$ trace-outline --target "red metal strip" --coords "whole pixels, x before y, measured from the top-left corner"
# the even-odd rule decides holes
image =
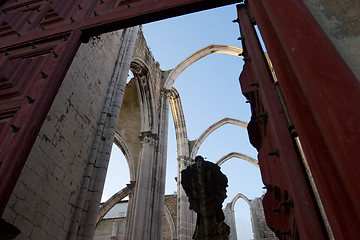
[[[251,23],[246,8],[242,5],[238,5],[238,15],[242,36],[245,38],[246,48],[252,64],[256,65],[256,70],[254,73],[259,82],[259,89],[264,107],[267,111],[269,118],[269,124],[270,130],[273,134],[274,138],[274,144],[279,148],[280,157],[284,170],[284,174],[288,180],[289,186],[291,194],[294,198],[295,209],[294,209],[298,225],[303,239],[325,239],[323,231],[315,208],[308,187],[306,180],[304,176],[287,127],[287,123],[273,88],[273,84],[268,67],[259,42],[254,29]]]

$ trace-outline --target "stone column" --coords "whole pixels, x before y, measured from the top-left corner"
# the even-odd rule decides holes
[[[158,129],[159,135],[155,166],[156,166],[154,174],[155,178],[154,187],[154,201],[153,216],[154,222],[151,227],[151,239],[161,239],[162,235],[163,218],[165,201],[165,189],[166,173],[167,153],[168,131],[169,102],[170,93],[167,89],[163,89],[160,94],[161,99],[160,102],[160,107]]]
[[[146,132],[142,132],[140,137],[141,141],[141,148],[139,156],[138,168],[134,196],[132,200],[131,200],[133,208],[128,220],[133,229],[127,229],[125,235],[125,239],[129,240],[142,239],[152,239],[151,236],[152,225],[156,224],[154,212],[158,211],[158,205],[154,203],[156,192],[155,194],[156,178],[155,172],[156,164],[156,151],[158,143],[158,135],[150,131]]]
[[[181,185],[181,171],[189,165],[193,163],[193,162],[190,158],[182,156],[178,156],[178,175],[177,179],[178,189],[178,204],[177,227],[177,234],[179,240],[191,240],[195,229],[196,221],[196,213],[189,209],[189,203],[188,198],[184,190]]]

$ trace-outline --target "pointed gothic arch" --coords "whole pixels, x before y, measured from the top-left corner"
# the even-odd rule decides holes
[[[192,54],[185,59],[181,62],[173,69],[172,69],[170,73],[165,81],[164,88],[170,90],[178,76],[187,68],[194,63],[199,60],[206,56],[207,56],[213,53],[220,53],[232,55],[236,56],[240,56],[243,50],[241,48],[227,45],[213,44],[205,47]]]
[[[97,225],[112,208],[123,199],[129,195],[129,192],[131,188],[131,184],[126,184],[129,186],[127,186],[116,193],[104,203],[101,206],[99,210],[97,221]]]
[[[234,196],[230,203],[231,205],[231,209],[234,210],[235,202],[236,204],[237,200],[241,198],[241,199],[245,200],[245,201],[249,206],[250,209],[250,204],[251,200],[244,195],[245,194],[239,193],[238,194]]]
[[[173,220],[169,209],[166,205],[165,203],[164,208],[164,214],[169,225],[170,232],[171,234],[171,239],[178,239],[176,238],[177,234],[175,224]]]
[[[196,141],[191,150],[190,158],[193,159],[194,159],[201,145],[208,136],[217,129],[226,124],[230,124],[239,126],[245,128],[247,127],[247,123],[243,121],[237,119],[229,118],[225,118],[221,120],[220,120],[212,125],[206,129]]]
[[[228,154],[219,159],[216,163],[219,166],[227,161],[232,158],[238,158],[246,161],[252,164],[256,167],[259,168],[259,165],[256,159],[253,158],[243,154],[236,152],[232,152]]]
[[[135,57],[130,64],[130,69],[134,75],[137,80],[139,93],[139,97],[141,120],[141,132],[151,131],[156,126],[155,119],[155,109],[154,88],[151,74],[150,73],[148,65],[141,59]]]
[[[185,119],[184,114],[182,107],[180,95],[177,90],[173,87],[170,91],[170,105],[174,123],[176,136],[177,147],[177,151],[178,157],[180,156],[189,157],[189,146],[188,148],[189,141],[187,135],[187,131]]]
[[[120,134],[116,131],[115,134],[114,139],[114,143],[119,147],[123,154],[127,162],[129,169],[130,181],[135,181],[135,177],[136,175],[135,171],[134,160],[132,156],[131,152],[128,146]]]

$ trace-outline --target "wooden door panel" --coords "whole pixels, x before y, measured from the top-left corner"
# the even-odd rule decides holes
[[[274,227],[277,235],[280,239],[287,239],[292,236],[297,236],[298,228],[303,239],[326,239],[318,213],[307,178],[303,171],[301,159],[297,153],[297,149],[292,138],[290,131],[290,123],[285,114],[286,110],[281,104],[277,93],[278,83],[273,79],[272,74],[256,33],[254,25],[254,20],[247,7],[243,5],[238,5],[238,16],[244,52],[245,66],[243,71],[252,71],[252,74],[247,73],[246,76],[252,76],[255,86],[257,86],[258,98],[247,98],[250,102],[253,116],[255,116],[254,123],[259,125],[258,130],[261,145],[258,149],[259,153],[259,163],[261,168],[266,170],[262,174],[264,178],[264,182],[269,188],[265,200],[266,206],[278,207],[271,209],[266,208],[267,216],[275,215],[268,220],[269,225]],[[293,201],[293,208],[285,205],[291,197]],[[252,65],[252,67],[246,67],[246,65]],[[248,97],[252,94],[244,94]],[[258,112],[261,108],[262,112]]]
[[[2,63],[1,67],[3,71],[1,72],[3,86],[0,90],[0,133],[2,137],[0,145],[0,158],[2,162],[0,169],[0,194],[3,200],[9,197],[19,175],[23,165],[49,108],[55,96],[63,78],[80,43],[81,31],[75,31],[64,39],[62,35],[58,36],[43,43],[38,42],[35,48],[28,44],[21,46],[17,46],[13,49],[9,49],[10,54],[2,56]],[[1,201],[0,209],[2,212],[6,205],[6,201]]]

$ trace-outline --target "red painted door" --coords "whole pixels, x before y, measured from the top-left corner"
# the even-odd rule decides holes
[[[244,69],[240,77],[240,81],[243,93],[248,99],[251,105],[252,113],[252,118],[248,128],[250,139],[256,139],[255,146],[259,152],[258,157],[259,165],[261,170],[263,181],[267,189],[263,202],[266,219],[268,224],[280,239],[296,239],[300,237],[303,239],[327,239],[322,228],[322,223],[317,212],[317,206],[313,199],[311,189],[308,184],[307,179],[303,172],[301,161],[291,132],[291,124],[285,113],[286,110],[279,100],[278,89],[280,84],[273,77],[266,58],[261,46],[254,27],[254,21],[251,16],[249,8],[244,5],[238,5],[238,19],[242,36],[243,55],[245,62]]]
[[[360,173],[360,163],[357,159],[357,145],[360,139],[360,131],[355,126],[360,126],[360,115],[352,109],[360,109],[360,84],[302,1],[280,0],[277,4],[264,0],[253,0],[248,2],[248,8],[242,7],[240,13],[250,16],[252,24],[257,24],[261,33],[278,80],[278,85],[282,92],[291,121],[290,130],[299,136],[311,172],[325,212],[318,220],[325,230],[327,217],[331,231],[336,239],[349,239],[355,236],[360,236],[359,223],[360,209],[358,203],[360,196],[357,179]],[[259,152],[259,161],[265,162],[267,170],[262,173],[264,179],[271,180],[275,173],[293,176],[302,172],[306,178],[305,170],[280,169],[268,161],[264,161],[267,157]],[[310,215],[306,216],[307,211],[299,211],[295,216],[300,236],[304,239],[314,239],[310,235],[306,235],[310,228],[305,223],[313,223],[317,220]],[[260,96],[264,105],[276,109],[275,105],[261,92]],[[248,51],[259,48],[250,44],[249,37],[245,34],[244,38]],[[300,185],[292,188],[291,192],[304,190],[305,185]],[[280,162],[284,167],[292,160],[288,158]],[[268,220],[276,225],[278,218],[271,216]],[[255,73],[259,72],[259,65],[250,57],[255,65]],[[283,186],[290,186],[294,179],[288,179],[288,183]],[[303,223],[305,227],[301,227],[299,218],[303,218]],[[294,199],[295,210],[300,204]],[[241,28],[244,21],[239,15]],[[258,75],[259,83],[264,79]],[[269,141],[274,145],[275,139]],[[276,119],[275,124],[281,124]],[[308,184],[308,191],[312,191]],[[270,86],[267,91],[271,92]]]

